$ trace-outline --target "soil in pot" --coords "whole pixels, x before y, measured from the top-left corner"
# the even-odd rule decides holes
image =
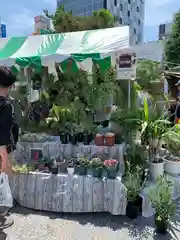
[[[115,136],[113,133],[111,136],[109,135],[110,136],[106,135],[105,138],[106,146],[112,147],[111,146],[115,145]]]
[[[72,134],[74,135],[70,135],[70,141],[72,145],[76,145],[78,141],[78,137],[77,134]]]
[[[111,179],[115,179],[117,175],[117,169],[107,169],[107,178]]]
[[[95,139],[95,145],[98,146],[104,146],[104,136],[100,134],[96,134]]]
[[[168,225],[168,221],[166,220],[158,219],[158,218],[155,214],[155,218],[156,232],[159,234],[166,234],[167,233]]]
[[[88,133],[90,134],[84,134],[84,145],[89,145],[92,140],[92,134]]]
[[[74,170],[74,174],[82,175],[86,175],[87,173],[87,168],[82,166],[75,166]]]
[[[62,144],[67,144],[68,142],[68,134],[66,133],[61,133],[60,136],[60,140]]]
[[[139,212],[140,212],[139,206],[136,205],[135,202],[133,202],[129,201],[126,208],[126,216],[131,219],[135,219],[139,216]]]
[[[97,178],[101,178],[102,176],[102,170],[104,169],[100,168],[92,168],[92,171],[93,177]]]

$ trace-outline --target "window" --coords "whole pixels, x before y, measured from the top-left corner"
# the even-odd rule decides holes
[[[128,4],[131,4],[131,0],[128,0]]]
[[[138,19],[138,25],[142,24],[141,23],[140,19],[139,21]]]
[[[136,11],[139,12],[139,6],[137,6]]]
[[[117,6],[117,0],[114,0],[114,5]]]
[[[159,33],[161,34],[165,34],[165,24],[161,24],[159,28]]]
[[[119,21],[119,23],[122,24],[122,18],[120,16]]]
[[[136,28],[134,28],[134,34],[136,34]]]
[[[128,17],[130,17],[130,11],[128,9]]]
[[[120,4],[120,11],[123,11],[123,6],[124,5]]]

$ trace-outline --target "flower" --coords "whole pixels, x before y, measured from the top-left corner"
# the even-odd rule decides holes
[[[116,168],[118,163],[119,162],[115,159],[111,159],[109,160],[105,160],[104,162],[104,166],[107,168]]]

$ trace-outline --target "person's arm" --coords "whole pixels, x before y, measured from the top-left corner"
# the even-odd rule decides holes
[[[9,163],[7,148],[9,146],[12,144],[11,139],[11,130],[13,118],[12,113],[12,105],[7,103],[1,111],[0,116],[0,156],[2,161],[1,170],[6,173],[8,174],[12,172],[10,161]]]

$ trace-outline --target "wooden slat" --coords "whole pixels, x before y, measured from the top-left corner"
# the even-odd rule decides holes
[[[11,186],[13,194],[18,203],[25,207],[43,210],[59,212],[100,212],[107,211],[111,213],[116,215],[125,214],[126,206],[126,192],[120,178],[114,179],[102,179],[94,178],[91,176],[85,176],[71,175],[61,174],[55,175],[44,173],[40,173],[36,173],[22,174],[15,174],[11,182]]]

